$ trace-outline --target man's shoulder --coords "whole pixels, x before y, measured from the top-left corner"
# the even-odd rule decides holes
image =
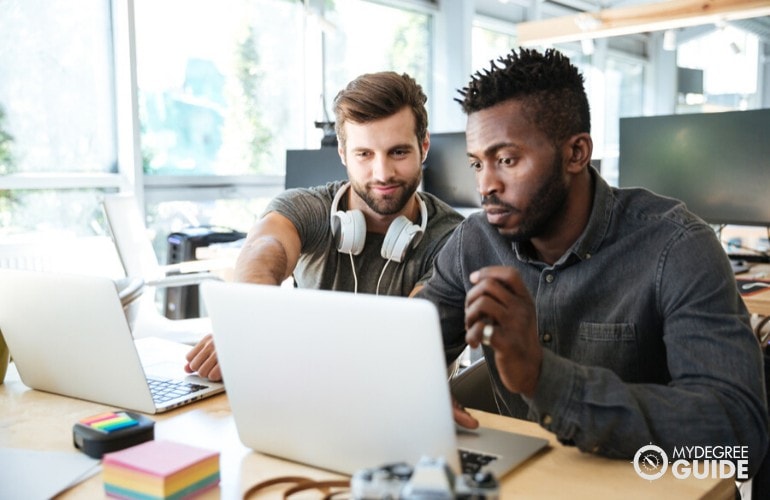
[[[625,215],[641,223],[647,223],[669,225],[681,229],[703,226],[709,226],[706,222],[689,210],[685,204],[680,200],[663,196],[643,188],[615,188],[614,194]]]

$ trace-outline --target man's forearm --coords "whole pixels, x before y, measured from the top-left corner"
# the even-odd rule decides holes
[[[287,252],[279,240],[271,236],[261,236],[251,241],[246,241],[237,259],[234,273],[236,281],[263,284],[279,285],[289,276]]]

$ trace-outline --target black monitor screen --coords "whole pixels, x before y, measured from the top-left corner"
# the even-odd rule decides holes
[[[450,133],[435,133],[430,136],[431,145],[424,165],[423,190],[435,195],[453,207],[480,207],[480,196],[476,188],[475,176],[469,165],[464,131]]]
[[[659,194],[683,200],[690,210],[711,224],[770,225],[770,109],[746,111],[625,118],[620,119],[619,154],[619,183],[621,187],[644,187]]]
[[[286,150],[286,166],[285,185],[286,189],[298,187],[311,187],[324,185],[328,182],[347,179],[347,173],[345,168],[342,164],[336,147],[324,147],[313,150]]]

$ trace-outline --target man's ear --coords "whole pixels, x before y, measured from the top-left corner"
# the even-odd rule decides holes
[[[343,166],[347,166],[346,163],[346,157],[344,147],[339,142],[338,150],[338,154],[340,158],[340,160]]]
[[[426,131],[426,134],[424,139],[422,142],[422,156],[421,163],[424,163],[426,161],[429,149],[430,149],[430,133]]]
[[[571,137],[567,142],[567,146],[568,150],[566,155],[568,171],[577,172],[587,167],[591,160],[593,144],[590,134],[586,133],[580,133]]]

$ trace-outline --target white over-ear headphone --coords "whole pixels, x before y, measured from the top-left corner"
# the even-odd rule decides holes
[[[351,184],[346,182],[336,194],[333,200],[331,208],[331,230],[339,252],[357,255],[363,250],[366,236],[366,225],[363,213],[359,210],[342,211],[337,209],[340,200]],[[421,217],[421,225],[414,224],[405,216],[401,215],[392,221],[385,236],[381,250],[382,257],[388,260],[393,260],[400,263],[409,249],[419,243],[426,229],[427,223],[427,209],[425,203],[418,194]]]

